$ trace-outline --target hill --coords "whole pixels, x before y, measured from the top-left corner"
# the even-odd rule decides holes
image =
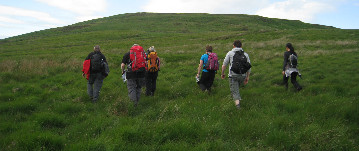
[[[359,101],[358,71],[359,47],[359,30],[344,30],[326,26],[307,24],[302,22],[276,19],[247,15],[174,14],[135,13],[119,15],[79,23],[59,28],[45,30],[0,40],[0,149],[5,150],[359,150]],[[222,62],[225,55],[232,47],[233,40],[242,40],[244,50],[249,54],[253,66],[249,84],[239,90],[243,99],[241,111],[236,109],[230,95],[228,79],[222,81],[217,73],[212,94],[201,92],[195,82],[196,69],[206,45],[212,45]],[[158,78],[156,97],[142,97],[138,107],[134,108],[128,98],[126,85],[120,80],[120,64],[123,56],[135,42],[146,48],[154,45],[162,60],[163,65]],[[109,62],[111,73],[104,81],[99,102],[95,104],[91,103],[86,93],[86,80],[81,77],[82,62],[98,43]],[[282,79],[281,70],[284,49],[287,42],[292,42],[299,56],[300,69],[304,79],[298,81],[303,85],[303,90],[297,94],[291,86],[287,92],[281,84]]]

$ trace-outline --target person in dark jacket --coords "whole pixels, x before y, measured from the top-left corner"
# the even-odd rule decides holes
[[[93,63],[96,62],[92,60],[94,60],[94,57],[98,58],[102,61],[107,63],[106,58],[101,52],[100,50],[100,46],[98,45],[97,44],[94,48],[94,51],[89,54],[86,58],[85,60],[89,60],[90,59],[92,63],[91,63],[90,68],[90,75],[87,84],[87,90],[88,94],[94,103],[98,100],[101,87],[102,87],[103,82],[104,78],[108,75],[104,75],[103,68],[100,69],[102,70],[98,70],[92,67],[95,65]],[[85,75],[83,72],[83,76]]]
[[[302,88],[296,80],[296,78],[299,74],[300,77],[300,75],[299,71],[296,66],[292,66],[289,59],[292,54],[297,57],[298,57],[296,51],[295,53],[294,48],[291,43],[287,43],[286,46],[286,51],[284,54],[283,69],[282,73],[283,77],[283,82],[287,90],[288,88],[288,80],[290,76],[291,78],[291,82],[298,92],[299,91],[302,89]]]
[[[160,59],[157,55],[157,53],[154,47],[155,46],[153,46],[148,49],[148,54],[145,56],[147,56],[148,66],[146,73],[145,82],[146,80],[146,96],[154,96],[154,95],[156,88],[156,83],[158,75],[158,73],[160,69]],[[154,58],[151,58],[152,57]],[[157,61],[154,61],[155,60]]]
[[[129,98],[134,102],[134,106],[136,107],[140,99],[141,93],[141,89],[145,82],[145,69],[136,71],[125,70],[127,64],[127,69],[130,69],[131,67],[132,62],[130,58],[130,52],[127,52],[123,57],[121,65],[122,74],[124,74],[126,72],[127,85],[128,93]],[[142,49],[144,49],[137,44],[134,44],[133,47],[139,47]]]

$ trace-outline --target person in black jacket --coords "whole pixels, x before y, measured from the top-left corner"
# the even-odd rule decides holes
[[[145,83],[145,67],[141,68],[144,70],[132,71],[128,69],[130,69],[133,62],[130,58],[131,53],[130,52],[132,51],[128,52],[123,56],[123,57],[121,65],[122,74],[126,73],[127,85],[129,99],[130,98],[134,103],[135,108],[138,104],[140,99],[142,87]],[[144,54],[143,48],[137,44],[134,44],[133,47],[140,47]],[[144,57],[144,61],[145,63],[145,59]],[[126,69],[127,66],[127,71]]]
[[[147,50],[148,52],[146,56],[147,56],[148,66],[145,77],[146,92],[146,96],[154,96],[154,94],[156,90],[156,80],[157,82],[158,73],[160,69],[160,59],[157,55],[157,53],[153,45]],[[155,60],[157,61],[152,61]],[[151,58],[152,57],[154,58]]]
[[[104,74],[104,69],[102,63],[103,62],[107,63],[106,58],[101,52],[100,49],[100,47],[101,46],[97,45],[94,47],[94,51],[89,54],[86,58],[85,60],[91,59],[90,72],[90,76],[88,80],[87,89],[88,94],[94,103],[98,100],[101,87],[102,87],[103,81],[104,79],[107,75]],[[101,66],[100,68],[94,66]]]
[[[288,80],[290,76],[291,78],[291,82],[298,92],[299,91],[302,89],[302,88],[296,80],[297,75],[300,75],[299,71],[296,66],[291,65],[290,58],[290,57],[292,54],[296,57],[298,57],[296,51],[295,53],[294,48],[291,43],[287,43],[286,46],[286,52],[284,53],[283,70],[282,72],[283,76],[283,82],[287,90],[288,88]]]

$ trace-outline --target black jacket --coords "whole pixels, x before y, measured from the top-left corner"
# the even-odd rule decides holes
[[[90,53],[89,54],[86,58],[85,60],[92,59],[94,54],[100,54],[102,59],[105,60],[103,61],[107,63],[106,57],[100,52],[98,52],[96,51],[97,52],[94,51]],[[94,73],[95,72],[91,71],[92,67],[91,69],[91,65],[90,67],[90,73]]]

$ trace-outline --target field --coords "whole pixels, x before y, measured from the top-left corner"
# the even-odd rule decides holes
[[[308,24],[297,21],[275,19],[246,15],[174,14],[135,13],[119,15],[79,23],[65,27],[40,31],[0,40],[0,150],[359,150],[359,85],[359,30],[345,30],[325,26]],[[220,74],[216,75],[212,93],[202,92],[194,81],[201,55],[205,53],[205,45],[212,45],[222,62],[227,52],[232,49],[232,42],[238,39],[242,41],[244,50],[249,54],[253,66],[249,84],[239,89],[242,97],[241,109],[237,110],[230,95],[228,78],[224,80],[220,79]],[[142,96],[138,107],[134,108],[127,95],[126,84],[122,83],[120,65],[123,56],[135,42],[146,48],[154,45],[163,64],[157,82],[157,90],[154,97]],[[86,80],[81,76],[82,64],[85,58],[93,49],[93,45],[100,45],[109,63],[111,73],[104,81],[99,102],[91,103],[86,91]],[[290,82],[287,92],[282,84],[281,72],[285,45],[288,41],[292,43],[299,56],[299,69],[304,77],[298,81],[303,87],[303,91],[296,92]]]

